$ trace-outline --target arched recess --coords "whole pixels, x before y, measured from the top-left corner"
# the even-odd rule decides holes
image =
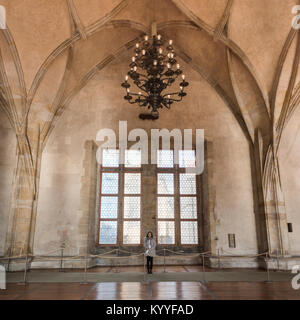
[[[109,128],[116,123],[111,119],[134,119],[138,119],[139,110],[123,101],[123,93],[120,87],[120,80],[127,69],[131,51],[119,49],[120,55],[108,57],[97,64],[83,80],[82,87],[74,91],[75,98],[71,103],[71,97],[64,109],[58,112],[57,118],[54,129],[49,137],[42,162],[41,185],[43,189],[40,194],[39,217],[46,219],[51,223],[46,203],[53,203],[55,198],[47,199],[49,195],[53,196],[54,189],[53,185],[63,180],[67,200],[63,201],[63,192],[56,191],[58,202],[64,206],[66,202],[72,203],[72,208],[59,213],[54,209],[52,217],[57,217],[63,229],[63,214],[65,214],[64,228],[69,232],[70,240],[79,247],[83,247],[81,243],[75,236],[77,224],[84,224],[84,219],[80,219],[79,199],[78,192],[80,185],[78,170],[82,170],[83,141],[95,138],[95,130],[105,127]],[[162,128],[166,126],[170,129],[181,124],[181,115],[185,114],[186,120],[182,128],[189,128],[190,125],[199,128],[204,128],[207,115],[217,127],[221,126],[222,130],[216,143],[216,157],[218,157],[218,179],[220,186],[217,192],[223,200],[218,203],[219,216],[222,226],[218,229],[222,238],[222,243],[226,243],[226,236],[230,228],[229,220],[225,215],[233,212],[238,216],[242,210],[242,202],[247,204],[246,215],[250,222],[252,230],[251,237],[251,246],[247,247],[249,254],[257,253],[253,209],[250,161],[248,141],[243,134],[239,125],[225,101],[226,97],[222,97],[214,89],[219,87],[214,79],[209,83],[200,76],[198,70],[189,61],[182,62],[190,77],[194,87],[192,92],[195,93],[199,90],[203,96],[198,99],[191,93],[188,103],[179,104],[170,111],[164,111],[161,115],[161,122],[152,123],[148,122],[138,123],[134,122],[131,126],[138,127],[142,125],[149,129],[154,125]],[[233,163],[239,162],[239,166],[243,167],[242,174],[238,175],[234,167],[230,167],[231,161],[227,160],[227,165],[224,171],[220,170],[223,156],[234,157]],[[231,192],[231,199],[226,202],[233,206],[225,210],[226,200],[223,195],[230,187],[237,192],[245,191],[241,197],[235,197],[236,192]],[[43,243],[38,243],[43,233],[41,222],[38,221],[36,250],[40,253],[43,247]],[[69,154],[70,150],[79,160],[74,164]],[[114,86],[104,85],[107,76],[109,82],[114,79]],[[99,88],[97,96],[94,97],[91,90],[96,86]],[[101,121],[101,126],[95,128],[95,118]],[[47,175],[46,170],[50,171],[52,167],[54,172],[53,177]],[[64,166],[67,165],[65,173],[68,177],[62,179]],[[225,175],[232,177],[231,183],[226,184],[230,179],[226,180]],[[238,142],[230,144],[230,139],[237,139]],[[76,201],[71,201],[76,190]],[[69,227],[72,223],[76,226],[73,230]],[[122,68],[116,63],[122,61]],[[245,196],[245,202],[239,200]],[[104,76],[100,71],[106,72]],[[114,71],[113,77],[110,71]],[[201,82],[199,88],[197,82]],[[90,112],[82,112],[86,109]],[[223,143],[223,137],[227,142]],[[73,182],[73,186],[67,189]],[[237,224],[233,227],[237,230]],[[220,147],[222,152],[218,153]],[[95,103],[98,107],[96,111]]]

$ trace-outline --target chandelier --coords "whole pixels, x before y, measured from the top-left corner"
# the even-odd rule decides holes
[[[143,113],[139,115],[140,119],[150,119],[154,120],[159,118],[158,109],[165,107],[169,109],[174,102],[180,102],[187,95],[184,89],[190,84],[185,80],[185,76],[180,68],[180,64],[177,62],[172,40],[168,41],[166,48],[163,48],[165,42],[161,35],[155,33],[150,37],[146,34],[135,46],[135,53],[129,66],[130,70],[127,74],[124,82],[120,85],[126,89],[126,94],[123,98],[131,104],[136,104],[141,107],[145,107],[151,110],[151,114]],[[167,92],[167,89],[173,85],[177,78],[181,78],[178,90]],[[133,82],[138,89],[138,93],[132,93],[130,89],[129,77]]]

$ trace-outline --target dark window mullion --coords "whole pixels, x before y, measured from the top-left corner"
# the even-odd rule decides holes
[[[125,181],[124,172],[124,164],[122,164],[120,165],[119,184],[119,195],[118,193],[119,203],[118,222],[118,245],[123,245],[123,225],[124,207],[124,198],[123,200],[124,194],[124,179]]]

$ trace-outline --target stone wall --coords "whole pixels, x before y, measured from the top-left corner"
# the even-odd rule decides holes
[[[254,214],[249,145],[238,124],[222,100],[211,92],[209,85],[203,81],[192,70],[185,66],[193,84],[189,90],[190,94],[185,101],[174,105],[170,111],[163,110],[160,115],[160,119],[154,122],[143,121],[137,118],[140,110],[136,107],[128,105],[122,98],[119,74],[126,71],[126,65],[117,63],[108,68],[96,77],[77,95],[56,126],[49,139],[45,150],[43,154],[34,253],[41,254],[58,247],[61,241],[65,238],[71,246],[67,252],[71,254],[79,253],[82,246],[82,230],[86,228],[86,223],[81,203],[85,170],[86,152],[85,145],[88,140],[95,141],[98,129],[110,128],[118,132],[119,120],[128,120],[128,131],[135,128],[144,128],[149,134],[151,128],[184,129],[193,129],[204,128],[206,137],[211,143],[211,152],[214,158],[213,179],[209,176],[208,180],[212,187],[210,193],[212,200],[204,210],[210,210],[211,219],[209,223],[215,228],[213,240],[215,251],[222,249],[232,254],[254,254],[258,252]],[[150,211],[149,220],[143,222],[143,232],[149,228],[154,228],[151,219],[155,218],[155,210],[149,207],[150,198],[142,205],[144,210]],[[143,177],[143,185],[156,189],[153,172],[149,169]],[[237,245],[236,249],[229,249],[227,237],[228,233],[235,233]]]

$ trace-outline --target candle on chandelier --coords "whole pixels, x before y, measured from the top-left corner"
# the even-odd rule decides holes
[[[182,78],[184,81],[185,79],[185,75],[183,73]]]
[[[146,54],[146,50],[143,49],[142,51],[142,55],[145,55]]]
[[[154,60],[153,63],[154,66],[158,65],[157,64],[157,60]]]
[[[171,46],[173,44],[173,40],[169,40],[169,45]]]
[[[160,33],[157,37],[158,40],[161,40],[161,36]]]
[[[149,38],[146,34],[144,38],[146,42],[147,41],[148,41]]]
[[[135,65],[133,69],[135,71],[137,71],[137,67]]]
[[[167,65],[168,69],[172,68],[171,67],[171,64],[169,62]]]
[[[126,75],[125,78],[125,82],[129,81],[128,80],[128,75]]]
[[[132,62],[135,62],[136,58],[135,60],[135,57],[132,57]]]
[[[162,54],[163,53],[163,49],[161,48],[159,48],[159,54]]]
[[[139,43],[136,43],[136,48],[139,48]]]
[[[177,64],[177,69],[180,69],[180,64]]]
[[[168,95],[168,99],[172,98],[171,97],[171,95]]]

